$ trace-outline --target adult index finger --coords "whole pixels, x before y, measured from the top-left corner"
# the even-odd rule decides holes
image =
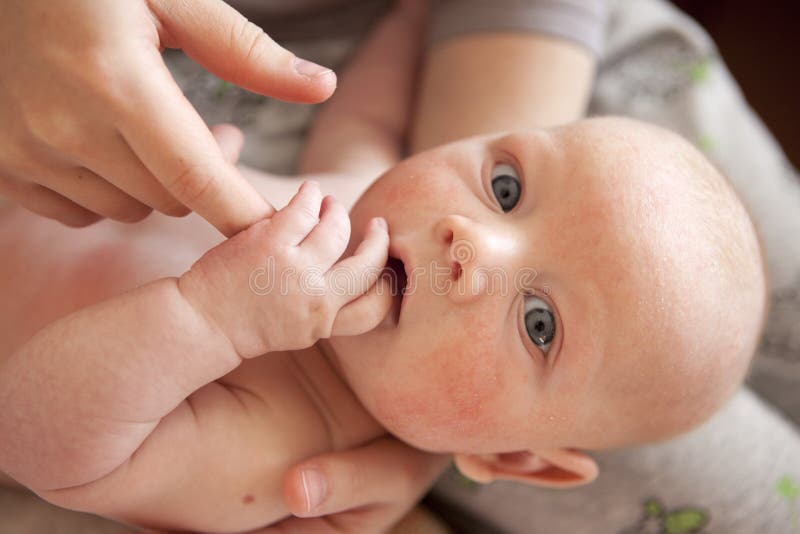
[[[146,167],[179,202],[196,212],[228,237],[255,223],[274,214],[274,209],[226,159],[208,128],[177,86],[155,50],[144,61],[139,54],[132,57],[127,64],[140,66],[127,82],[131,89],[119,106],[122,110],[118,119],[117,128]]]

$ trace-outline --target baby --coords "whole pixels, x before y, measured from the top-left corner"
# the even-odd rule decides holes
[[[376,329],[360,335],[312,342],[325,331],[300,339],[279,339],[283,332],[304,326],[285,322],[250,274],[265,264],[271,240],[301,237],[262,223],[214,248],[176,282],[160,280],[51,324],[63,345],[51,353],[40,344],[5,362],[3,373],[19,385],[4,384],[5,407],[33,383],[25,364],[53,373],[48,384],[64,428],[38,428],[41,405],[2,415],[2,429],[13,445],[2,454],[2,468],[54,502],[155,526],[233,531],[278,520],[286,513],[279,499],[281,474],[295,461],[324,450],[346,448],[389,432],[420,449],[454,453],[461,472],[481,482],[503,477],[558,487],[589,482],[598,469],[583,449],[603,449],[662,439],[689,429],[713,413],[741,381],[754,348],[764,312],[764,281],[756,238],[745,212],[720,176],[691,147],[670,133],[626,119],[595,119],[559,129],[471,139],[417,155],[392,168],[368,189],[350,212],[356,230],[368,226],[367,246],[379,250],[384,240],[378,224],[366,225],[376,214],[387,218],[390,253],[410,276],[407,294],[393,296],[392,309]],[[306,184],[288,208],[319,209],[317,187]],[[333,246],[315,238],[336,206],[328,203],[317,226],[296,249]],[[144,254],[157,263],[160,247],[124,255],[126,261]],[[441,283],[431,283],[424,274],[439,267],[448,273]],[[147,486],[148,472],[165,477],[157,488]],[[82,281],[81,291],[96,291],[94,278]],[[306,350],[264,352],[293,345]],[[68,272],[82,263],[63,260]],[[147,238],[121,246],[147,246]],[[4,255],[14,254],[5,235]],[[349,248],[363,241],[356,231]],[[48,287],[58,299],[60,287]]]
[[[765,282],[757,236],[744,208],[720,174],[688,143],[661,129],[626,119],[600,118],[557,128],[471,138],[421,153],[394,165],[372,184],[363,162],[382,149],[383,136],[323,169],[356,177],[325,180],[347,205],[359,196],[347,217],[343,207],[308,182],[279,214],[214,247],[216,238],[196,217],[177,222],[155,217],[135,228],[103,223],[77,233],[10,208],[0,214],[1,277],[7,302],[23,303],[2,311],[1,362],[0,469],[52,502],[149,526],[227,532],[256,528],[286,516],[280,485],[287,468],[307,456],[366,443],[388,432],[420,449],[453,454],[462,473],[480,482],[503,478],[556,487],[580,485],[597,477],[597,465],[585,451],[663,440],[696,426],[719,408],[744,378],[765,314]],[[273,200],[298,182],[254,175],[255,184]],[[376,273],[385,263],[397,274],[396,285]],[[311,142],[336,135],[317,131]]]

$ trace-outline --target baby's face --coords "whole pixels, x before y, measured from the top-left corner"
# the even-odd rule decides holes
[[[554,131],[536,131],[472,139],[438,148],[405,160],[381,177],[362,197],[351,212],[354,230],[363,228],[370,217],[381,214],[389,221],[390,256],[402,260],[408,279],[405,296],[378,328],[364,335],[331,340],[345,378],[371,413],[393,434],[420,448],[445,452],[489,453],[568,446],[596,449],[631,439],[630,433],[651,433],[648,423],[653,405],[666,403],[692,372],[708,372],[692,365],[705,351],[734,350],[742,336],[730,332],[730,346],[708,337],[710,306],[717,292],[713,282],[699,283],[697,274],[712,268],[693,234],[695,216],[668,185],[670,160],[663,156],[661,131],[642,134],[628,121],[604,119],[584,122]],[[715,320],[728,314],[713,307]],[[350,247],[362,238],[355,230]],[[666,417],[663,425],[679,424]]]

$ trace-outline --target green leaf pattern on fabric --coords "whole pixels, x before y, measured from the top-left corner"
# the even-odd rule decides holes
[[[800,494],[800,485],[789,476],[785,475],[779,479],[776,485],[776,490],[780,496],[791,502],[795,500]]]
[[[664,519],[664,532],[668,534],[689,534],[698,532],[708,524],[708,515],[702,510],[690,508],[684,509],[676,510],[668,513]]]

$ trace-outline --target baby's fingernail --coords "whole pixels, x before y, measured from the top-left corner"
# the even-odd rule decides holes
[[[301,58],[294,58],[294,68],[298,74],[311,78],[318,78],[332,73],[332,70]]]
[[[374,220],[377,225],[384,230],[388,230],[388,226],[386,220],[382,217],[376,217]]]
[[[326,496],[327,488],[327,483],[325,478],[319,470],[314,468],[306,468],[301,471],[301,478],[306,501],[306,510],[309,514],[322,503]]]
[[[305,180],[305,185],[319,187],[319,182],[315,180]]]

